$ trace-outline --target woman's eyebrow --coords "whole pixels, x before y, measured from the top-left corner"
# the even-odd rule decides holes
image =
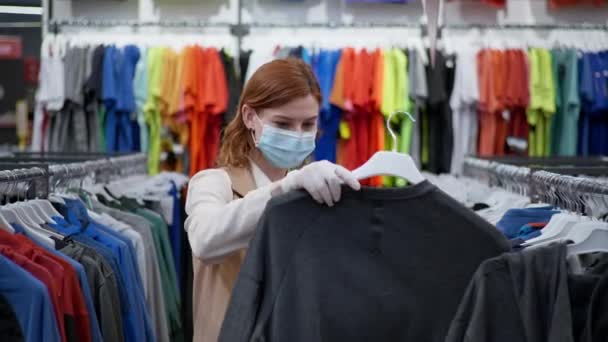
[[[291,117],[281,115],[277,115],[273,117],[276,119],[289,120],[293,120],[293,118]],[[304,121],[313,120],[317,118],[319,116],[316,114],[314,114],[309,117],[305,119],[304,120]]]

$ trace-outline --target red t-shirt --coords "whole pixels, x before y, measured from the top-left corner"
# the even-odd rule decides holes
[[[78,337],[78,341],[90,342],[92,338],[90,328],[90,320],[88,311],[84,297],[79,283],[78,276],[76,272],[69,263],[60,257],[50,253],[37,245],[26,237],[22,235],[15,235],[14,237],[21,242],[20,252],[35,261],[40,260],[40,264],[49,270],[54,266],[58,273],[60,269],[64,272],[60,274],[51,274],[62,282],[63,288],[62,294],[64,297],[63,301],[66,307],[66,312],[73,315],[75,320]]]
[[[0,245],[0,253],[28,272],[38,280],[44,284],[46,288],[52,303],[57,322],[57,326],[59,330],[62,341],[67,342],[64,315],[67,314],[64,305],[61,300],[62,295],[60,290],[61,284],[51,274],[46,268],[38,264],[26,257],[18,253],[11,247],[7,245]]]
[[[27,258],[48,271],[59,290],[61,307],[65,315],[73,317],[75,322],[78,341],[83,341],[87,342],[91,341],[89,315],[76,272],[68,262],[40,247],[23,235],[13,235],[0,229],[0,245],[11,247],[17,253]]]

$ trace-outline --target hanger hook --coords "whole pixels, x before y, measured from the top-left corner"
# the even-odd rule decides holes
[[[392,113],[391,113],[387,119],[386,124],[387,129],[391,137],[392,141],[392,152],[397,152],[397,137],[395,133],[391,127],[391,123],[394,116],[400,114],[402,114],[409,118],[412,122],[416,122],[416,121],[412,115],[408,112],[404,111],[396,111]]]

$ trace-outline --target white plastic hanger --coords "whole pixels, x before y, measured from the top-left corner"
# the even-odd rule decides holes
[[[9,232],[10,233],[15,233],[15,231],[11,225],[4,217],[0,212],[0,229],[2,229]]]
[[[577,255],[598,252],[608,252],[608,223],[602,222],[587,222],[574,229],[573,228],[566,238],[574,243],[568,246],[568,255]]]
[[[581,224],[588,223],[590,218],[582,217],[567,213],[561,213],[559,214],[553,215],[548,224],[541,231],[541,235],[527,241],[522,245],[527,246],[533,245],[538,246],[546,245],[557,241],[561,241],[564,239]]]
[[[413,184],[417,184],[425,180],[411,156],[407,154],[397,152],[397,138],[390,125],[393,116],[400,113],[407,115],[415,123],[414,119],[408,112],[395,112],[390,115],[387,120],[387,129],[393,141],[392,151],[381,151],[377,152],[366,162],[360,167],[353,171],[354,176],[359,180],[381,175],[389,175],[404,178]]]
[[[53,222],[52,216],[64,218],[52,205],[48,200],[40,199],[35,199],[28,202],[35,208],[36,208],[40,216],[48,222]]]

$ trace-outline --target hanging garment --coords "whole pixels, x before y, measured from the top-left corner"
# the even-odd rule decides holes
[[[577,151],[578,131],[578,122],[580,110],[580,103],[578,91],[579,87],[578,80],[578,62],[577,51],[573,49],[554,49],[551,51],[552,55],[553,78],[556,85],[556,113],[552,123],[551,131],[552,141],[552,146],[551,150],[553,155],[566,156],[575,156]]]
[[[479,99],[479,93],[478,80],[476,76],[477,68],[475,54],[469,50],[458,52],[457,61],[457,65],[455,72],[454,88],[450,100],[450,104],[452,111],[454,146],[452,154],[451,171],[452,174],[462,174],[463,160],[466,155],[474,155],[477,150],[477,136],[478,130],[477,107],[477,103]]]
[[[133,83],[136,109],[136,118],[139,130],[140,143],[141,147],[141,152],[148,152],[149,142],[149,137],[148,139],[149,132],[145,117],[145,105],[147,101],[148,91],[148,50],[145,48],[141,48],[140,51],[141,56],[136,66],[134,79]]]
[[[608,272],[598,276],[570,274],[566,262],[566,246],[558,244],[552,246],[527,249],[517,253],[509,253],[484,262],[475,274],[455,316],[446,339],[447,342],[474,341],[589,341],[604,341],[608,328],[605,317],[606,301],[608,294]]]
[[[547,50],[534,48],[529,51],[530,75],[530,104],[527,112],[528,122],[530,126],[529,139],[529,155],[533,157],[541,157],[551,155],[551,137],[550,135],[551,121],[555,112],[555,84],[553,79],[551,53]]]
[[[421,113],[424,109],[425,104],[428,96],[428,89],[424,64],[418,49],[411,49],[408,53],[408,66],[409,96],[412,103],[413,113],[411,113],[416,121],[416,124],[412,134],[411,147],[411,155],[419,169],[421,165],[421,139],[420,135],[421,127]]]
[[[24,341],[24,337],[16,315],[11,305],[3,295],[0,295],[0,338],[7,341],[21,342]]]
[[[482,261],[508,250],[507,241],[491,226],[426,181],[409,187],[390,189],[365,188],[359,191],[344,190],[340,204],[330,210],[314,203],[307,193],[294,192],[270,201],[261,220],[237,280],[219,339],[223,342],[258,340],[283,341],[443,341],[450,322],[471,276]]]
[[[111,46],[107,47],[105,51],[103,69],[103,97],[105,108],[104,126],[105,134],[106,151],[111,152],[126,152],[135,151],[139,143],[138,139],[133,135],[132,113],[136,110],[133,82],[136,65],[140,57],[139,49],[133,45],[129,45],[121,49]]]
[[[607,74],[608,66],[605,53],[585,53],[579,61],[580,71],[580,80],[579,89],[582,106],[581,117],[579,121],[579,154],[586,156],[591,155],[602,155],[608,153],[608,121],[606,113],[608,112],[608,78]]]
[[[16,315],[23,333],[25,341],[30,342],[48,341],[57,342],[61,341],[53,306],[46,287],[32,275],[4,256],[0,255],[0,292],[7,300],[11,305]]]
[[[428,90],[429,97],[427,99],[425,116],[428,126],[426,127],[425,134],[428,140],[428,171],[435,173],[450,173],[453,144],[453,132],[452,115],[449,103],[451,92],[453,87],[455,62],[452,56],[446,56],[440,52],[436,52],[435,66],[427,65],[426,70]]]
[[[235,61],[234,57],[230,55],[228,51],[223,48],[220,52],[220,56],[224,67],[226,82],[228,89],[228,104],[224,116],[224,126],[226,126],[237,114],[239,98],[242,91],[242,87],[239,75],[237,75]]]
[[[342,110],[338,107],[330,104],[330,95],[335,78],[337,67],[341,54],[341,50],[321,50],[315,58],[316,61],[314,71],[319,83],[323,100],[320,110],[318,122],[318,127],[320,135],[317,141],[314,156],[316,160],[328,160],[335,163],[337,147],[338,131]]]
[[[505,84],[509,85],[505,91],[505,99],[504,99],[506,110],[504,113],[507,119],[507,137],[527,142],[529,134],[526,110],[529,105],[529,85],[527,55],[521,50],[515,50],[511,49],[506,51],[506,76]],[[522,154],[522,150],[516,150],[509,144],[507,151],[511,154]],[[526,154],[528,149],[525,149]]]

